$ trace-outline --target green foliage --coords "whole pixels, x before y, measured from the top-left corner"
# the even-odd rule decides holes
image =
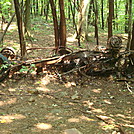
[[[4,61],[3,64],[0,65],[0,70],[5,70],[9,68],[9,66],[11,66],[11,64],[10,64],[6,61]]]
[[[11,5],[11,4],[10,0],[2,0],[1,2],[0,0],[0,5],[3,5],[1,7],[2,15],[6,18],[8,18]]]
[[[22,67],[19,72],[27,72],[29,70],[27,66],[22,66]]]
[[[32,73],[33,72],[35,68],[35,64],[31,64],[30,67],[30,68],[27,66],[22,66],[22,67],[19,72],[28,72]]]

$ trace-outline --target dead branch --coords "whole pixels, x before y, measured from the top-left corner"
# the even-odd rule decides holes
[[[0,44],[2,42],[5,35],[9,27],[15,16],[15,12],[12,17],[11,18],[11,19],[7,25],[6,29],[5,29],[3,34],[0,40]]]

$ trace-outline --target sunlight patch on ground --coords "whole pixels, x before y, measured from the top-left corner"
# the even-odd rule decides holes
[[[45,77],[46,78],[41,79],[41,83],[42,85],[46,85],[50,83],[50,82],[49,78]]]
[[[17,99],[16,98],[12,98],[6,101],[0,101],[0,106],[11,104],[12,104],[16,103]]]
[[[14,23],[8,27],[8,31],[12,30],[17,29],[17,25]],[[7,26],[7,24],[4,24],[3,26],[3,30],[5,30]]]
[[[106,112],[102,111],[102,109],[96,109],[92,110],[93,112],[100,113],[104,113]]]
[[[72,118],[68,119],[68,122],[73,122],[77,123],[80,122],[80,119],[76,118]]]
[[[96,121],[93,119],[89,118],[85,116],[81,116],[80,119],[87,121]]]
[[[38,128],[38,129],[47,130],[52,128],[52,125],[47,123],[39,123],[34,126]]]
[[[108,104],[113,104],[108,100],[104,100],[105,103]]]
[[[134,125],[125,124],[125,125],[123,126],[128,127],[134,128]]]
[[[37,90],[45,92],[49,92],[51,90],[47,88],[44,86],[40,86],[42,87],[37,87]]]
[[[67,40],[70,44],[71,43],[78,40],[75,39],[75,36],[70,36],[72,37],[68,37]]]
[[[11,92],[15,92],[17,90],[14,88],[9,88],[8,91]]]
[[[118,114],[115,116],[119,117],[126,118],[125,116],[121,114]]]
[[[19,114],[13,114],[15,115],[10,115],[0,116],[0,123],[10,123],[14,121],[15,120],[27,118],[23,115]]]
[[[66,84],[65,82],[65,87],[68,88],[72,87],[73,85],[75,88],[76,84],[75,82],[67,82]]]
[[[62,119],[64,117],[57,117],[59,116],[52,115],[52,113],[49,114],[44,116],[45,119],[48,120],[54,121]]]
[[[101,89],[93,89],[92,91],[96,93],[99,93],[103,90]]]

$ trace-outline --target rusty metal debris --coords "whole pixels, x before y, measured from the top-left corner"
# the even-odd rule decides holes
[[[68,51],[69,50],[66,51],[62,49],[62,53],[60,53],[60,56],[56,56],[49,58],[35,60],[37,59],[23,61],[18,58],[12,48],[6,48],[2,49],[0,56],[0,81],[2,81],[8,76],[9,72],[16,72],[20,70],[23,66],[29,67],[34,64],[37,74],[44,71],[43,70],[45,67],[45,71],[53,71],[57,74],[64,75],[72,72],[77,71],[82,75],[87,77],[90,76],[95,76],[100,75],[105,76],[115,73],[119,78],[121,74],[122,75],[129,78],[134,77],[134,62],[133,64],[134,56],[133,58],[134,52],[132,51],[126,51],[120,52],[122,42],[120,38],[115,36],[110,38],[109,43],[110,46],[109,49],[102,49],[94,51],[88,50],[84,50],[76,52]]]

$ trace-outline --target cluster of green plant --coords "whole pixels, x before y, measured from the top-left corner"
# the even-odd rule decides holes
[[[7,20],[9,18],[11,13],[13,12],[12,7],[12,5],[11,0],[1,0],[0,2],[0,6],[1,8],[0,9],[2,13],[1,12],[0,17],[3,15]]]
[[[26,66],[22,66],[22,68],[18,71],[21,72],[28,72],[32,73],[35,69],[35,64],[31,64],[30,67]]]

